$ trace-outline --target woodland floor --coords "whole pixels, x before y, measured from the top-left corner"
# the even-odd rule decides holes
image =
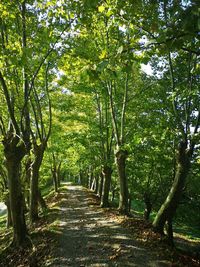
[[[44,218],[42,218],[33,229],[29,229],[33,245],[33,249],[28,249],[14,250],[11,248],[4,250],[0,255],[0,266],[4,267],[11,266],[19,266],[17,267],[27,266],[34,267],[39,266],[43,267],[72,266],[76,267],[97,266],[101,267],[106,266],[120,266],[124,267],[133,266],[155,267],[174,266],[200,266],[200,262],[192,257],[181,254],[174,250],[172,250],[155,234],[151,232],[150,225],[137,217],[128,218],[118,215],[116,210],[101,209],[98,205],[99,203],[98,198],[90,191],[80,186],[68,184],[65,184],[58,194],[49,196],[48,200],[49,210]],[[0,242],[2,242],[2,236],[0,236]],[[8,231],[7,236],[11,235]]]

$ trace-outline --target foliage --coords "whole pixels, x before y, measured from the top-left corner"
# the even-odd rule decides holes
[[[40,171],[39,186],[44,190],[53,183],[51,170],[53,153],[60,164],[63,178],[78,181],[82,173],[87,185],[91,177],[97,181],[105,164],[112,168],[112,177],[110,195],[119,189],[120,185],[117,176],[117,167],[114,159],[116,150],[120,147],[128,152],[126,169],[129,191],[132,198],[133,206],[142,201],[147,193],[152,203],[153,212],[157,211],[166,198],[174,180],[177,169],[177,151],[181,142],[185,142],[187,150],[191,150],[191,168],[182,191],[182,196],[175,218],[175,224],[197,225],[199,221],[198,211],[200,198],[199,183],[200,156],[199,152],[200,136],[199,132],[200,118],[199,101],[200,97],[199,84],[200,71],[199,58],[199,1],[128,1],[91,1],[87,0],[81,1],[4,1],[0,5],[1,18],[0,63],[1,80],[0,95],[0,201],[5,202],[9,195],[7,172],[5,162],[5,142],[10,136],[19,138],[18,147],[27,142],[25,132],[29,127],[30,148],[21,162],[20,179],[22,186],[22,193],[30,191],[30,186],[25,174],[28,158],[33,164],[35,157],[33,144],[41,145],[45,137],[49,137]],[[142,64],[149,65],[153,74],[142,72]],[[24,4],[26,8],[26,17],[22,16]],[[31,120],[27,128],[27,117]]]

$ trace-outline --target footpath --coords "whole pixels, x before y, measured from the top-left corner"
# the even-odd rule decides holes
[[[92,205],[93,200],[92,193],[80,186],[76,186],[67,184],[67,189],[59,193],[60,197],[59,204],[59,218],[57,218],[58,223],[55,229],[57,236],[57,247],[54,251],[54,256],[50,259],[46,261],[45,266],[49,266],[53,267],[64,266],[76,267],[97,266],[101,267],[106,266],[114,266],[129,267],[127,266],[161,267],[174,266],[167,259],[161,258],[157,251],[144,246],[141,241],[134,240],[130,230],[122,226],[119,222],[116,216],[105,212],[96,205]]]

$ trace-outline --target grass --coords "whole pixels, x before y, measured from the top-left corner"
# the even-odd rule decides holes
[[[53,185],[44,185],[46,186],[42,186],[41,189],[42,196],[46,197],[50,194],[53,194],[54,193],[54,189]]]
[[[6,221],[7,215],[5,214],[3,215],[1,215],[0,218],[0,227],[1,231],[5,229],[6,229]]]
[[[26,219],[29,234],[33,247],[21,247],[16,250],[15,247],[10,246],[12,239],[12,228],[6,229],[6,215],[0,215],[0,266],[6,266],[10,267],[17,266],[44,266],[43,262],[46,262],[52,250],[55,246],[56,241],[54,236],[58,235],[57,226],[59,222],[56,218],[59,211],[57,206],[59,194],[55,194],[52,186],[43,187],[42,193],[47,203],[48,209],[44,212],[40,211],[40,219],[36,222],[33,225],[29,224],[29,219],[27,214]]]
[[[182,217],[182,210],[178,212],[178,214],[175,219],[174,224],[174,232],[178,234],[184,235],[185,238],[193,240],[200,241],[200,228],[198,224],[197,223],[198,220],[197,217],[194,217],[194,213],[195,212],[191,213],[188,208],[187,211],[188,216]],[[131,208],[134,214],[135,214],[141,217],[143,216],[145,207],[144,202],[139,199],[133,199],[132,202]],[[156,211],[152,211],[151,215],[150,216],[150,221],[152,222],[154,219],[157,213]],[[118,200],[116,198],[113,204],[116,208],[118,204]],[[193,219],[193,220],[191,219],[192,217]]]
[[[177,234],[182,234],[189,239],[194,240],[200,241],[200,230],[198,226],[193,225],[181,224],[175,222],[174,227],[174,232],[179,233]]]
[[[12,230],[11,229],[7,229],[6,224],[7,215],[5,214],[0,216],[0,252],[2,251],[10,244],[11,240],[11,234]]]

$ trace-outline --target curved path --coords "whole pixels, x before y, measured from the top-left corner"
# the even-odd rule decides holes
[[[91,200],[90,198],[91,194],[87,190],[80,186],[67,185],[66,193],[63,192],[60,204],[60,219],[59,226],[56,231],[59,233],[58,249],[53,262],[46,262],[46,266],[50,266],[54,267],[61,266],[83,267],[88,266],[97,266],[101,267],[106,266],[120,266],[125,267],[131,266],[158,267],[171,266],[170,263],[163,259],[159,259],[156,253],[145,247],[139,242],[133,239],[129,230],[122,227],[117,221],[116,217],[111,215],[109,216],[99,208],[90,205]]]

